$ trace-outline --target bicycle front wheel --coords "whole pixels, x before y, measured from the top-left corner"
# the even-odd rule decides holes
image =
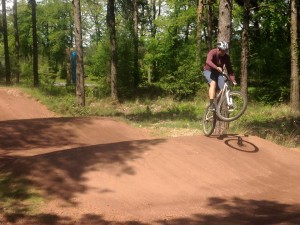
[[[206,136],[210,136],[213,132],[215,128],[216,122],[216,114],[215,112],[210,110],[209,107],[207,107],[204,114],[202,123],[203,131],[204,135]]]
[[[247,107],[247,98],[239,91],[230,91],[228,94],[228,98],[224,95],[220,100],[217,106],[216,113],[220,120],[222,120],[228,122],[238,119],[245,111]]]

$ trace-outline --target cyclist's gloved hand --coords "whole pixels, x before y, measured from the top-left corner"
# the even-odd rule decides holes
[[[234,83],[232,84],[237,85],[237,83],[235,79],[235,76],[234,75],[230,75],[230,80]]]
[[[223,71],[224,70],[220,67],[217,67],[217,69],[221,74]]]

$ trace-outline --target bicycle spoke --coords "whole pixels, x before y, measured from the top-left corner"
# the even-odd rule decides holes
[[[232,121],[240,117],[244,112],[245,111],[247,102],[246,99],[240,92],[236,91],[233,91],[229,93],[229,98],[223,98],[221,101],[220,105],[220,109],[217,113],[220,118],[221,119],[225,121]]]

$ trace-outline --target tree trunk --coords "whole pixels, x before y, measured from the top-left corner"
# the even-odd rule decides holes
[[[30,3],[32,11],[32,36],[33,40],[32,47],[33,47],[32,51],[33,55],[32,54],[33,62],[33,71],[34,83],[34,87],[38,87],[39,85],[38,65],[38,43],[37,36],[36,19],[36,1],[34,0],[30,0]]]
[[[14,52],[16,60],[16,70],[15,74],[16,78],[16,82],[18,85],[20,78],[20,72],[19,55],[19,37],[18,20],[17,14],[18,16],[17,9],[17,0],[14,0],[13,5],[13,9],[14,27],[14,31],[15,41]]]
[[[117,59],[116,40],[115,20],[115,0],[108,0],[107,7],[107,26],[109,30],[110,40],[110,49],[111,53],[110,66],[110,72],[111,92],[111,98],[117,101],[118,100],[117,91]]]
[[[297,4],[296,0],[291,0],[291,80],[290,99],[290,103],[292,111],[299,111],[299,75],[298,58],[297,29]]]
[[[140,82],[139,66],[138,59],[139,52],[138,49],[139,44],[138,31],[138,0],[134,0],[133,3],[133,12],[134,30],[134,41],[133,39],[134,45],[134,84],[135,88],[137,88]]]
[[[5,71],[6,81],[6,85],[10,85],[11,83],[11,75],[10,60],[9,55],[8,38],[7,25],[6,8],[6,1],[4,0],[2,0],[2,12],[3,28],[3,32],[4,46],[5,64]]]
[[[72,1],[73,7],[74,20],[75,36],[76,56],[76,94],[78,105],[83,106],[85,106],[85,100],[84,79],[84,71],[83,56],[82,37],[81,16],[80,0],[74,0]]]
[[[225,41],[229,43],[230,43],[231,33],[231,29],[232,7],[232,0],[220,0],[219,7],[219,14],[218,33],[218,41]]]
[[[232,8],[232,1],[230,0],[220,0],[219,9],[219,15],[218,34],[218,41],[225,41],[229,43],[230,43],[231,33],[231,28]],[[222,121],[218,120],[215,129],[214,134],[218,135],[222,135],[226,133],[229,127],[229,123],[227,122]]]
[[[162,0],[158,0],[158,4],[157,5],[157,0],[150,0],[150,8],[149,19],[149,23],[151,35],[151,37],[155,39],[156,38],[157,28],[156,24],[155,23],[156,17],[160,15],[161,1]],[[157,81],[157,77],[155,76],[156,72],[156,61],[154,61],[149,65],[148,74],[148,82],[150,83],[153,81]]]
[[[66,50],[66,86],[72,85],[71,84],[71,50],[72,49],[68,48]]]
[[[153,22],[156,20],[157,16],[160,16],[161,14],[161,10],[162,0],[149,0],[149,4],[148,15],[149,25],[150,29],[151,37],[155,37],[156,36],[157,28],[156,24]]]
[[[248,92],[248,88],[247,84],[248,80],[248,51],[248,46],[249,42],[248,37],[249,37],[249,33],[250,9],[249,11],[250,6],[249,4],[250,0],[244,0],[244,19],[243,23],[242,42],[242,53],[241,72],[241,92],[247,97]]]
[[[213,4],[212,0],[207,0],[207,45],[209,50],[213,49],[212,48],[212,16],[213,18],[212,5]]]
[[[201,66],[201,52],[202,36],[202,25],[203,9],[203,0],[198,0],[198,4],[197,17],[197,51],[197,59],[199,67]]]

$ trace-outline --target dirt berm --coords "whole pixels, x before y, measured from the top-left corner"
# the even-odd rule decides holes
[[[119,121],[108,118],[66,118],[58,117],[42,105],[18,90],[11,88],[0,88],[0,165],[1,173],[10,172],[13,181],[23,178],[30,181],[30,186],[41,195],[44,200],[36,203],[35,215],[27,212],[26,199],[30,199],[30,192],[17,201],[15,206],[21,210],[13,213],[0,202],[0,224],[54,224],[69,225],[73,224],[126,225],[148,225],[152,224],[171,225],[190,225],[194,224],[213,225],[265,225],[284,224],[293,225],[300,224],[300,151],[296,149],[288,149],[254,136],[242,137],[242,143],[238,144],[238,135],[228,135],[222,138],[199,136],[184,136],[173,138],[161,138],[153,137],[144,129],[138,129]]]

